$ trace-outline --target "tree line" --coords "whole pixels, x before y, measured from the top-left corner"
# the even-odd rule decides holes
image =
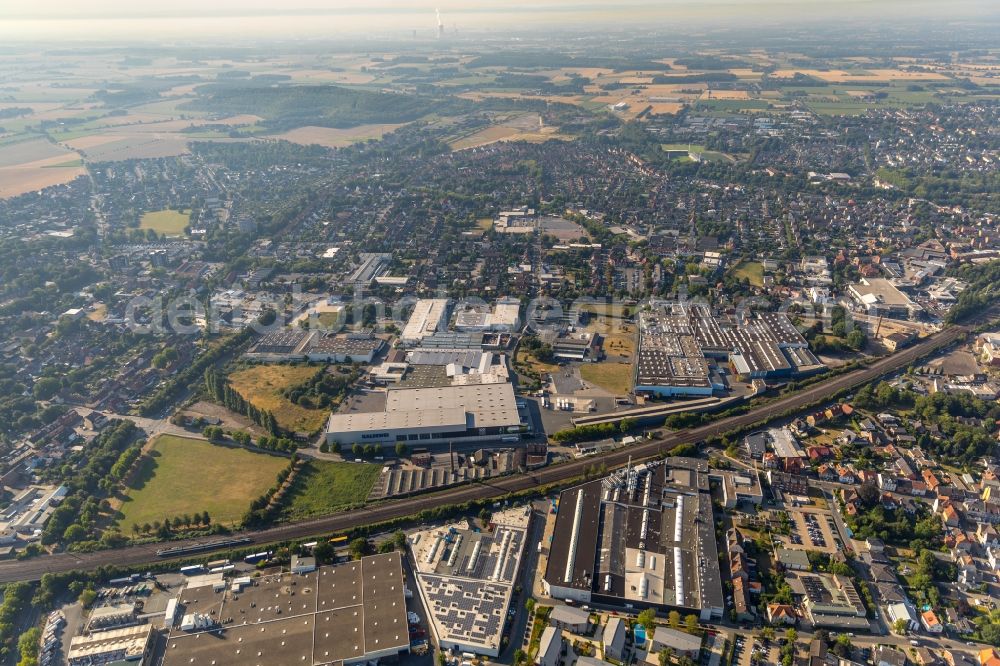
[[[215,366],[207,368],[204,372],[204,379],[207,392],[211,398],[231,411],[247,416],[254,423],[264,428],[272,435],[277,435],[282,432],[272,412],[260,409],[247,400],[229,384],[224,375]]]
[[[219,344],[211,347],[198,356],[189,364],[164,382],[154,393],[144,400],[139,409],[140,414],[144,416],[150,416],[159,412],[171,402],[184,389],[192,385],[206,370],[250,340],[253,335],[253,326],[248,326]],[[260,323],[267,326],[266,317],[273,321],[275,316],[273,312],[262,314]]]
[[[286,489],[291,487],[302,466],[297,455],[293,455],[289,464],[278,473],[274,484],[266,491],[252,501],[248,510],[242,518],[242,523],[245,528],[258,527],[267,524],[272,520]]]
[[[616,423],[607,423],[579,426],[558,431],[552,435],[553,439],[561,443],[573,443],[608,438],[627,433],[637,425],[635,419],[626,418]]]

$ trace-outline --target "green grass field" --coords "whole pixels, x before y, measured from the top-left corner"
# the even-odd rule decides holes
[[[671,144],[661,144],[661,149],[665,151],[688,151],[698,153],[704,152],[708,149],[704,145],[698,144],[689,144],[673,143]]]
[[[624,395],[632,388],[633,369],[631,364],[604,362],[601,363],[585,363],[580,366],[580,375],[586,381],[602,388],[615,395]]]
[[[145,213],[141,218],[140,223],[140,229],[152,229],[159,234],[163,234],[169,236],[182,236],[184,232],[184,228],[189,224],[190,217],[190,213],[183,213],[172,210],[162,210],[158,211]]]
[[[740,280],[745,278],[749,280],[750,284],[759,287],[763,287],[763,265],[758,262],[740,262],[732,271],[733,276]]]
[[[251,501],[272,486],[279,471],[289,463],[285,458],[213,445],[201,440],[170,435],[159,435],[153,444],[152,454],[144,460],[142,468],[126,493],[126,497],[120,509],[119,526],[127,533],[133,524],[140,525],[206,510],[214,523],[236,524],[248,508]]]
[[[299,475],[292,490],[286,497],[282,518],[289,520],[298,520],[328,514],[366,500],[381,470],[380,465],[321,461],[309,461]]]

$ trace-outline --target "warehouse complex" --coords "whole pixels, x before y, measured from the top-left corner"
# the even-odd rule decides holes
[[[424,338],[432,335],[439,330],[447,328],[450,300],[446,299],[420,299],[416,303],[412,312],[400,335],[400,342],[407,345],[417,344]]]
[[[383,340],[374,336],[371,332],[345,333],[335,333],[317,330],[313,331],[295,327],[289,327],[265,334],[255,343],[248,350],[244,355],[246,359],[261,362],[319,361],[333,363],[370,363],[384,345]]]
[[[636,392],[665,396],[707,396],[726,389],[726,382],[716,368],[719,361],[728,364],[729,371],[741,380],[788,378],[822,370],[824,366],[808,348],[808,343],[783,313],[739,313],[733,316],[715,314],[707,305],[673,301],[654,303],[651,310],[640,313],[639,322],[640,336],[635,382]]]
[[[884,316],[904,319],[917,317],[923,309],[901,291],[889,280],[882,278],[862,278],[859,282],[848,287],[848,292],[854,301],[867,310],[868,314],[875,316]]]
[[[283,574],[236,581],[231,585],[191,585],[181,593],[184,617],[180,628],[170,627],[163,664],[167,666],[268,666],[276,664],[343,665],[366,662],[407,652],[410,645],[401,556],[394,552],[361,558],[357,561],[318,569],[302,575]]]
[[[68,666],[91,666],[95,664],[130,663],[143,664],[149,658],[154,642],[154,631],[151,625],[146,624],[101,631],[82,636],[74,636],[66,658]]]
[[[429,615],[428,620],[440,648],[493,657],[498,657],[510,605],[525,545],[531,509],[522,506],[494,514],[490,519],[491,529],[488,533],[474,530],[465,522],[418,532],[410,537],[420,595]]]
[[[394,444],[398,442],[417,443],[423,445],[491,440],[517,439],[524,429],[512,385],[508,381],[478,384],[461,384],[421,388],[395,388],[387,391],[384,410],[372,412],[343,412],[330,414],[326,432],[327,441],[344,444],[363,443]]]
[[[622,469],[605,478],[562,491],[543,583],[551,597],[586,603],[592,602],[636,608],[676,609],[698,614],[702,620],[720,619],[725,608],[706,463],[697,459],[672,458]]]

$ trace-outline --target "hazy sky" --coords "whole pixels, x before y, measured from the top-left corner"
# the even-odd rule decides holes
[[[656,28],[687,22],[739,23],[740,19],[770,21],[846,19],[855,20],[884,17],[909,19],[935,15],[950,21],[997,14],[996,0],[624,0],[617,2],[594,0],[291,0],[177,0],[155,4],[147,0],[0,0],[0,39],[28,40],[48,37],[99,40],[115,37],[136,39],[228,37],[315,37],[357,34],[381,35],[415,31],[433,36],[435,29],[434,10],[439,8],[447,30],[486,30],[568,28],[632,25]]]

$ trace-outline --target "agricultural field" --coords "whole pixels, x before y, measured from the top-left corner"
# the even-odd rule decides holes
[[[102,162],[135,159],[149,159],[181,155],[189,153],[188,142],[191,138],[180,134],[167,134],[163,135],[139,133],[132,134],[106,133],[95,131],[95,133],[64,141],[66,145],[79,151],[91,162]]]
[[[862,69],[852,70],[832,69],[828,70],[808,69],[786,69],[773,72],[773,77],[784,78],[790,78],[798,73],[832,83],[903,81],[942,81],[949,78],[942,74],[933,72],[909,72],[898,69]]]
[[[299,520],[331,513],[364,502],[367,498],[382,469],[379,465],[311,460],[300,472],[291,491],[286,495],[282,517],[287,520]]]
[[[551,139],[566,139],[571,138],[558,133],[557,128],[544,125],[538,114],[525,114],[511,117],[468,135],[453,139],[449,144],[452,150],[463,150],[487,145],[501,141],[518,141],[541,142]]]
[[[385,135],[405,126],[405,124],[368,124],[345,129],[324,127],[309,126],[297,128],[280,134],[273,135],[269,138],[281,139],[302,145],[318,145],[330,148],[336,148],[345,147],[358,142],[381,139]]]
[[[256,365],[233,373],[228,378],[233,388],[256,407],[271,412],[281,428],[291,431],[312,433],[323,426],[329,414],[329,410],[321,409],[309,409],[290,402],[283,394],[284,390],[303,383],[318,371],[318,366],[300,365]]]
[[[142,215],[139,228],[144,230],[151,229],[158,234],[174,237],[179,236],[183,236],[185,227],[188,226],[190,218],[190,211],[184,212],[180,212],[173,210],[162,210],[160,211],[149,212]]]
[[[136,479],[132,481],[119,508],[119,524],[125,532],[134,524],[140,525],[197,512],[208,511],[213,523],[231,525],[238,523],[251,501],[272,486],[277,475],[289,463],[285,458],[211,444],[204,440],[161,434],[152,443],[150,452],[144,460]]]
[[[10,197],[69,182],[85,174],[79,154],[53,143],[42,137],[21,135],[0,139],[0,197]]]
[[[600,363],[584,363],[579,366],[580,374],[582,379],[603,389],[616,396],[627,394],[632,389],[633,368],[631,364],[623,363],[604,362]]]

